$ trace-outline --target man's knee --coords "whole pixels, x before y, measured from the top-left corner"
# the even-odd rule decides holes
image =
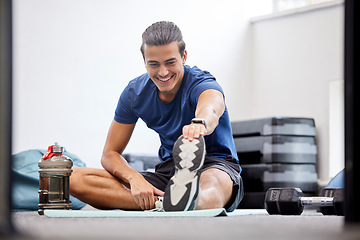
[[[215,187],[221,189],[226,189],[231,190],[232,188],[233,183],[230,177],[227,173],[222,170],[215,168],[210,168],[201,173],[200,178],[200,184],[207,186],[207,185]]]
[[[233,183],[229,175],[225,172],[219,169],[215,168],[210,168],[203,172],[200,177],[200,184],[201,192],[200,199],[198,205],[198,209],[214,208],[218,208],[223,207],[227,204],[231,197],[232,193],[232,189]]]
[[[82,183],[86,174],[86,171],[84,167],[75,167],[74,166],[73,171],[70,177],[70,194],[74,196],[76,196],[80,194],[83,189],[83,185]]]

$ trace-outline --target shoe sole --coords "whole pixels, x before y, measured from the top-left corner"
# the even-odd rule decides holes
[[[205,150],[205,141],[203,136],[200,136],[199,139],[195,139],[191,142],[180,136],[173,146],[173,158],[176,169],[176,173],[170,180],[166,188],[163,203],[165,211],[182,211],[193,210],[197,203],[199,192],[199,178],[200,173],[199,171],[203,165],[206,151]]]

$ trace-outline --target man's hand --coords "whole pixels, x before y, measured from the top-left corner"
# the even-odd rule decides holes
[[[183,128],[183,137],[188,140],[191,141],[207,134],[207,129],[206,129],[204,124],[198,123],[192,123],[188,125],[185,125]]]
[[[146,210],[153,209],[155,206],[155,201],[157,201],[157,196],[163,196],[164,192],[156,188],[144,179],[142,175],[137,175],[139,176],[134,177],[130,183],[130,189],[133,197],[136,203],[142,210]]]

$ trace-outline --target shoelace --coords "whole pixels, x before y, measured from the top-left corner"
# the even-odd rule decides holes
[[[154,212],[165,212],[165,211],[163,207],[163,197],[158,197],[158,199],[155,203],[155,208],[148,210],[145,211]]]

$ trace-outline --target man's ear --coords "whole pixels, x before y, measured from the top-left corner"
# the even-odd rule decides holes
[[[183,60],[182,63],[185,64],[187,59],[187,52],[185,49],[184,52],[182,59]]]

